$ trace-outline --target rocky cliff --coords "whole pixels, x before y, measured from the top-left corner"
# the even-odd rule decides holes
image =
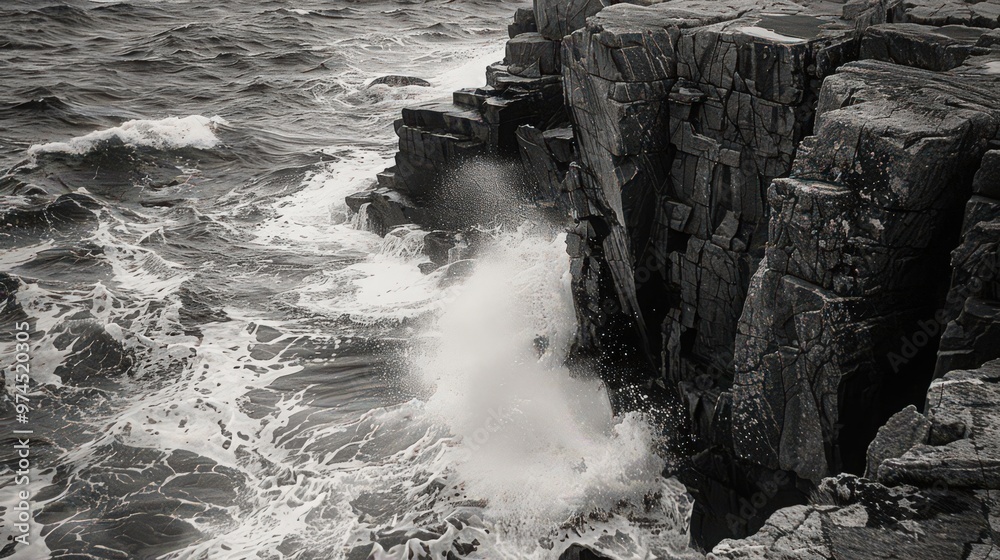
[[[487,68],[488,87],[458,91],[451,100],[405,110],[398,124],[399,153],[376,187],[348,198],[370,228],[383,234],[411,221],[439,229],[427,251],[442,266],[465,250],[471,218],[453,210],[463,188],[462,169],[489,160],[549,214],[566,222],[579,324],[574,362],[600,370],[622,409],[649,405],[669,416],[673,470],[697,500],[691,524],[692,544],[723,557],[786,557],[794,550],[808,550],[813,557],[877,557],[872,538],[888,551],[911,534],[936,534],[942,557],[993,557],[996,537],[1000,413],[995,393],[1000,357],[1000,283],[997,279],[1000,203],[1000,2],[948,0],[682,0],[615,3],[602,0],[535,0],[534,9],[515,14],[504,61]]]

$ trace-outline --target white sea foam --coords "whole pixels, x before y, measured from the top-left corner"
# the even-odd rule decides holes
[[[375,254],[368,260],[337,270],[324,271],[321,275],[313,276],[297,290],[299,307],[334,317],[347,316],[359,323],[366,324],[382,321],[398,321],[419,316],[438,307],[441,294],[439,283],[441,274],[423,275],[414,260],[379,254]]]
[[[372,184],[374,171],[389,166],[392,159],[372,150],[350,148],[336,151],[332,154],[339,160],[324,166],[306,178],[302,187],[275,202],[272,207],[271,217],[254,231],[254,241],[262,245],[287,247],[310,253],[337,251],[347,248],[368,252],[377,248],[380,241],[378,236],[366,231],[359,231],[351,226],[345,197],[355,192],[364,190]]]
[[[456,540],[481,543],[467,558],[556,559],[570,539],[609,550],[608,535],[628,544],[612,550],[616,558],[647,558],[684,540],[683,488],[659,477],[662,462],[652,451],[653,432],[640,415],[613,418],[604,388],[598,380],[573,378],[563,364],[575,329],[564,237],[541,227],[500,234],[465,282],[442,282],[445,272],[420,273],[422,230],[407,227],[386,238],[352,228],[344,196],[370,186],[374,173],[392,163],[386,153],[360,149],[330,149],[334,162],[323,164],[293,191],[272,201],[267,218],[250,236],[264,258],[272,248],[298,255],[330,257],[331,266],[300,281],[280,297],[297,308],[294,318],[263,318],[261,309],[224,308],[230,321],[198,325],[199,335],[187,334],[178,321],[180,288],[193,281],[195,270],[164,259],[140,242],[160,232],[165,220],[103,224],[91,241],[101,246],[113,272],[112,281],[75,296],[70,305],[51,305],[50,295],[28,287],[22,296],[48,310],[32,309],[47,332],[71,308],[86,307],[114,339],[140,356],[139,364],[101,418],[95,439],[70,451],[62,462],[74,467],[98,464],[112,441],[162,450],[186,450],[240,472],[239,498],[218,519],[186,517],[204,536],[166,558],[244,558],[282,549],[281,555],[342,558],[352,549],[374,550],[376,558],[403,558],[430,553],[445,558]],[[424,318],[409,359],[413,383],[423,388],[422,398],[358,415],[307,406],[304,390],[285,391],[262,415],[249,413],[252,396],[280,378],[303,370],[295,345],[302,337],[335,350],[323,375],[335,378],[340,360],[335,353],[348,328],[313,326],[301,317],[346,315],[362,322]],[[65,142],[32,147],[33,154],[55,151],[83,153],[108,138],[151,147],[216,146],[214,119],[192,118],[134,122]],[[483,83],[483,65],[503,57],[491,47],[472,61],[433,79],[433,88],[410,88],[376,110],[395,113],[394,103]],[[623,500],[639,504],[655,490],[659,504],[641,515],[657,521],[655,531],[629,523],[624,514],[563,531],[561,523],[597,509],[612,510]],[[252,324],[268,326],[284,334],[268,343],[278,354],[260,353]],[[429,527],[443,527],[440,537],[427,536]]]
[[[53,240],[49,239],[33,245],[9,248],[0,253],[0,268],[8,270],[28,262],[36,258],[40,252],[53,248],[55,244]]]
[[[162,300],[176,292],[191,276],[193,271],[187,269],[184,265],[166,260],[153,250],[125,241],[121,233],[134,230],[141,238],[161,229],[162,223],[154,224],[124,223],[119,220],[112,221],[102,220],[97,230],[88,240],[102,246],[104,259],[111,267],[115,276],[115,282],[124,291],[143,300],[149,299]]]
[[[413,226],[404,227],[382,239],[374,233],[354,228],[344,199],[348,194],[367,189],[372,184],[372,171],[388,166],[391,160],[371,150],[352,149],[336,152],[339,159],[306,178],[303,188],[274,202],[272,216],[254,232],[254,242],[263,245],[284,247],[301,253],[323,254],[335,257],[349,254],[369,256],[353,264],[325,269],[307,278],[291,292],[295,299],[292,303],[304,310],[334,317],[347,316],[362,324],[380,321],[399,321],[421,315],[436,308],[442,293],[439,284],[441,273],[425,276],[417,266],[428,259],[421,255],[423,231]]]
[[[652,432],[638,415],[614,420],[607,394],[598,379],[574,379],[563,365],[570,348],[576,322],[569,285],[570,275],[564,235],[548,238],[522,231],[501,239],[452,300],[448,302],[424,353],[414,359],[421,378],[436,389],[426,406],[426,413],[462,439],[463,445],[449,452],[448,462],[470,497],[488,501],[484,516],[513,534],[535,539],[575,513],[612,508],[620,499],[637,499],[657,487],[663,464],[652,451]]]
[[[85,154],[104,142],[117,138],[126,145],[148,147],[158,149],[172,149],[188,147],[202,149],[209,149],[215,147],[219,141],[215,133],[218,126],[228,124],[223,118],[216,116],[210,118],[198,115],[183,117],[171,117],[158,120],[129,120],[117,127],[97,131],[67,141],[33,145],[28,150],[28,155],[33,157],[45,153],[64,153],[78,155]]]
[[[491,49],[483,52],[467,62],[451,70],[442,73],[431,81],[436,89],[450,92],[461,88],[478,87],[486,85],[485,68],[490,64],[504,59],[506,50],[502,49]]]
[[[564,236],[539,225],[499,234],[466,281],[443,287],[440,273],[423,275],[416,266],[426,258],[417,249],[424,232],[410,226],[383,239],[366,232],[352,232],[336,213],[343,195],[355,187],[353,167],[373,161],[363,157],[323,171],[305,182],[308,195],[292,195],[276,200],[276,219],[263,223],[259,239],[333,252],[334,239],[353,239],[370,255],[351,265],[302,281],[298,304],[316,314],[346,312],[368,318],[438,316],[423,329],[410,359],[414,377],[428,397],[355,417],[333,414],[334,421],[309,421],[314,411],[303,403],[305,391],[286,393],[263,417],[247,412],[252,393],[303,367],[283,352],[260,356],[251,322],[285,332],[269,346],[290,349],[302,335],[336,349],[340,333],[316,332],[294,320],[261,320],[259,311],[225,308],[229,322],[201,324],[199,338],[178,329],[178,291],[192,271],[157,258],[131,241],[147,237],[164,223],[103,222],[91,240],[103,247],[113,269],[113,287],[100,284],[69,303],[85,303],[110,335],[142,358],[130,383],[110,407],[94,440],[70,451],[62,460],[69,465],[95,465],[113,442],[165,451],[186,450],[238,471],[243,480],[238,501],[220,518],[189,519],[205,536],[167,558],[242,558],[279,547],[295,535],[309,535],[308,549],[338,559],[354,548],[373,550],[376,558],[401,559],[426,548],[444,558],[457,540],[482,544],[469,558],[548,559],[558,557],[567,538],[608,550],[604,530],[628,545],[614,553],[621,558],[647,558],[652,550],[672,549],[683,536],[682,488],[658,475],[663,464],[652,451],[652,431],[640,415],[614,419],[600,381],[573,378],[563,365],[575,328]],[[659,520],[656,533],[632,526],[624,515],[576,528],[571,537],[558,527],[577,515],[614,508],[623,500],[638,504],[657,491],[661,505],[642,514]],[[370,535],[403,534],[402,544],[377,545]],[[46,294],[25,291],[25,299],[43,303]],[[59,320],[63,308],[54,308],[44,330]],[[446,528],[438,537],[426,536],[431,525]],[[316,238],[299,236],[299,227]],[[461,528],[444,520],[461,520]]]

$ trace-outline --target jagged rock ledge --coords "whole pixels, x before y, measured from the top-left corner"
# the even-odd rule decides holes
[[[926,415],[910,407],[898,413],[881,430],[869,450],[869,469],[865,478],[844,474],[822,480],[809,504],[778,510],[757,534],[743,541],[722,541],[709,557],[728,560],[768,558],[844,558],[859,559],[906,558],[929,559],[990,559],[1000,557],[1000,389],[1000,360],[995,360],[974,371],[953,370],[933,383],[928,393]]]
[[[378,185],[347,200],[370,228],[384,235],[411,222],[439,230],[427,238],[434,267],[465,258],[475,218],[454,211],[463,189],[481,189],[462,169],[490,161],[550,215],[566,220],[579,325],[574,359],[600,371],[623,409],[652,401],[670,420],[675,471],[696,499],[691,525],[692,545],[722,557],[859,557],[879,557],[879,550],[906,550],[905,535],[933,533],[931,548],[914,550],[913,557],[993,558],[997,532],[995,456],[1000,445],[993,388],[1000,355],[1000,262],[1000,1],[926,0],[635,0],[535,0],[534,8],[515,13],[504,61],[487,68],[487,87],[458,91],[447,101],[406,109],[396,126],[400,141],[395,166],[379,175]],[[983,394],[947,393],[946,387],[973,388]]]

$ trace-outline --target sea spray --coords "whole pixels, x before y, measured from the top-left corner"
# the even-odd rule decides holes
[[[442,459],[468,498],[485,502],[483,517],[507,538],[535,542],[574,515],[612,509],[623,500],[640,501],[658,488],[663,462],[652,451],[653,434],[639,414],[614,419],[605,389],[598,379],[574,378],[564,364],[572,343],[576,323],[570,291],[569,258],[565,249],[565,235],[547,231],[547,227],[526,225],[513,232],[499,236],[483,254],[471,276],[448,302],[413,360],[416,375],[435,390],[423,409],[432,421],[448,428],[461,444],[447,448]]]

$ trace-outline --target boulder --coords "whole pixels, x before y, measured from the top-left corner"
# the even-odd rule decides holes
[[[885,460],[878,469],[878,480],[888,485],[909,484],[925,487],[941,486],[953,489],[962,488],[999,490],[1000,486],[1000,360],[995,360],[976,370],[958,370],[950,372],[932,384],[927,394],[928,406],[927,415],[938,425],[962,425],[965,431],[960,438],[942,445],[917,445],[901,456]]]
[[[537,27],[534,14],[534,10],[530,8],[518,8],[515,12],[513,23],[508,25],[508,35],[512,39],[523,33],[537,32]]]
[[[893,21],[915,23],[934,26],[959,25],[974,27],[995,28],[1000,27],[1000,1],[996,0],[973,1],[959,0],[903,0],[895,4]]]
[[[877,476],[879,466],[886,460],[900,457],[916,445],[927,443],[930,435],[931,423],[924,415],[918,412],[915,406],[911,405],[892,416],[886,424],[881,428],[868,448],[868,460],[865,477],[873,479]]]
[[[529,32],[518,35],[507,42],[505,62],[508,66],[508,71],[514,74],[529,77],[540,77],[544,75],[554,75],[560,73],[560,42],[547,39],[538,33]]]
[[[935,71],[945,71],[959,66],[971,55],[982,50],[977,44],[986,29],[957,26],[931,27],[923,25],[905,24],[885,24],[869,27],[865,33],[861,46],[861,58],[880,60]]]
[[[398,227],[405,224],[420,223],[426,221],[426,212],[412,203],[405,195],[389,189],[377,188],[372,190],[353,194],[347,197],[348,206],[358,214],[358,222],[362,228],[383,236]]]
[[[436,266],[442,266],[449,263],[449,253],[456,245],[455,235],[449,232],[441,231],[433,231],[426,234],[423,239],[423,246],[422,251]]]

